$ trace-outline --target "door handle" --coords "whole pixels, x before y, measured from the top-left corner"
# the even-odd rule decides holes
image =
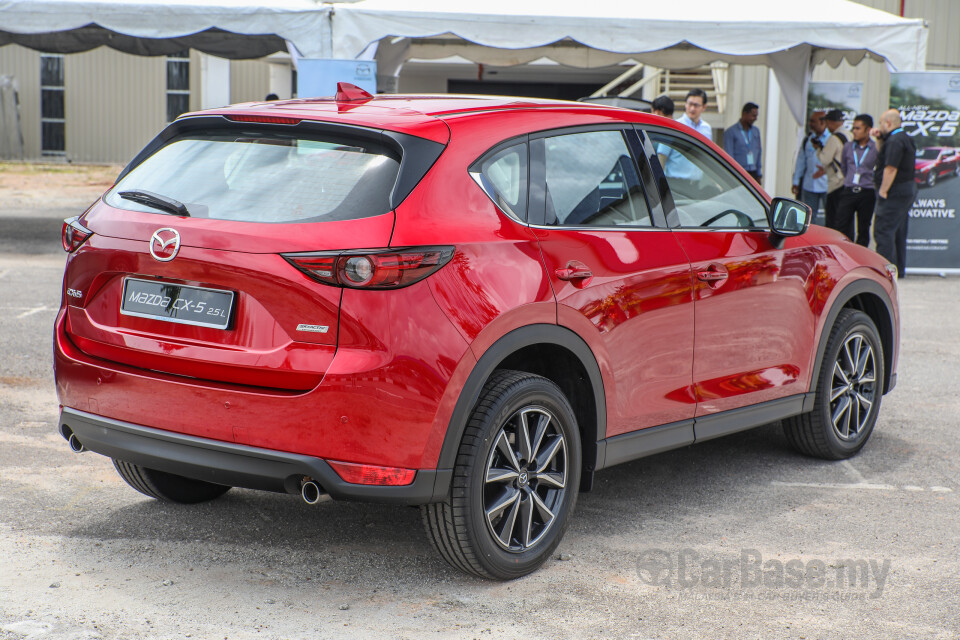
[[[592,271],[584,264],[570,262],[566,268],[559,268],[554,271],[558,279],[568,281],[589,279],[593,277]]]
[[[728,272],[724,266],[717,264],[711,264],[705,269],[697,270],[696,275],[698,280],[707,284],[710,288],[714,289],[718,288],[724,284],[728,277]]]
[[[728,277],[728,273],[717,271],[701,271],[697,273],[698,279],[705,282],[716,282],[724,280]]]

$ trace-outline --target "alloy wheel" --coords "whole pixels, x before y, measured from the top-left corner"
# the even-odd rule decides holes
[[[536,545],[556,522],[558,508],[562,505],[567,486],[568,466],[565,437],[554,416],[543,407],[527,406],[514,413],[497,432],[484,469],[483,501],[484,515],[488,529],[499,546],[507,551],[520,553]]]
[[[876,357],[873,348],[867,337],[858,332],[850,335],[844,342],[835,362],[831,387],[830,400],[831,419],[835,432],[842,440],[849,441],[855,440],[868,423],[870,413],[877,396],[877,378]]]

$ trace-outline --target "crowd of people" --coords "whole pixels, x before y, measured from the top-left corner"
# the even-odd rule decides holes
[[[826,226],[842,232],[851,240],[863,246],[869,246],[871,225],[877,252],[897,266],[899,276],[904,274],[909,209],[916,195],[914,176],[915,147],[912,138],[903,131],[900,113],[895,109],[884,111],[876,127],[870,114],[857,114],[850,129],[844,127],[844,115],[839,109],[811,112],[808,123],[809,131],[798,150],[792,183],[793,196],[811,207],[815,214],[823,206]],[[759,183],[762,179],[762,144],[760,132],[755,125],[760,107],[751,101],[742,106],[740,120],[723,132],[723,148]],[[677,120],[712,140],[712,128],[701,118],[707,103],[707,93],[696,88],[687,93],[683,113]],[[672,118],[675,108],[673,100],[664,94],[653,101],[651,109],[654,114]]]

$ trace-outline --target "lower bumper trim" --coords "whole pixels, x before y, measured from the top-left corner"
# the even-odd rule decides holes
[[[253,447],[170,432],[116,420],[64,407],[60,416],[59,431],[62,435],[72,432],[87,450],[148,468],[222,485],[300,495],[300,478],[307,476],[314,479],[333,499],[405,504],[423,504],[441,501],[447,498],[453,473],[450,469],[418,469],[414,481],[407,486],[383,486],[351,484],[343,481],[325,460],[316,457]]]

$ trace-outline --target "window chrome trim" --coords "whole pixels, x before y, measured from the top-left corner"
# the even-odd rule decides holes
[[[505,209],[498,204],[496,195],[487,189],[483,183],[483,177],[481,172],[472,170],[468,170],[468,174],[489,199],[496,209],[512,220],[521,224],[525,225],[529,224],[511,211]]]

